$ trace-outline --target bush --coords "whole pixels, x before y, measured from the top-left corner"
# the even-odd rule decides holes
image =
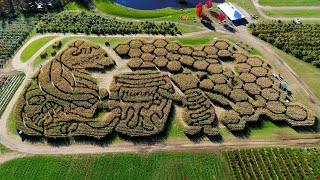
[[[141,48],[142,51],[146,53],[151,53],[155,50],[155,46],[152,44],[146,43],[148,44],[144,44]]]
[[[256,76],[259,77],[263,77],[267,75],[268,71],[268,70],[262,67],[253,67],[250,72]]]
[[[168,62],[168,63],[166,67],[168,70],[169,71],[173,73],[177,73],[182,71],[182,67],[180,62],[178,61],[172,61]]]
[[[256,76],[250,73],[242,73],[239,77],[241,80],[247,83],[252,83],[256,81]]]
[[[183,73],[179,74],[170,76],[172,80],[176,85],[182,92],[192,89],[196,89],[198,85],[199,80],[193,75],[190,73]]]
[[[62,42],[60,41],[56,41],[52,44],[52,48],[55,49],[60,49],[62,45]]]
[[[269,101],[269,103],[268,101],[266,105],[267,109],[268,109],[272,112],[278,114],[284,113],[286,111],[286,107],[280,102],[276,101]]]
[[[260,58],[254,57],[250,57],[247,59],[247,63],[252,66],[255,67],[261,67],[263,63],[263,62]]]
[[[286,115],[292,119],[293,120],[299,121],[303,121],[303,120],[307,119],[307,111],[303,108],[299,106],[295,105],[290,105],[292,106],[288,106],[286,111]]]
[[[212,46],[205,46],[203,49],[203,51],[207,53],[209,55],[216,55],[218,51],[218,49],[216,47]]]
[[[213,89],[214,87],[214,83],[209,79],[203,79],[205,80],[201,81],[200,86],[199,86],[201,89],[209,91]]]
[[[207,57],[207,59],[205,59],[208,63],[213,64],[220,64],[220,61],[216,59],[210,58],[208,57],[209,55]],[[217,57],[216,56],[216,58],[217,58]]]
[[[167,63],[168,63],[168,59],[162,56],[158,57],[155,57],[157,58],[153,61],[156,66],[160,68],[166,67]]]
[[[164,48],[168,43],[166,40],[162,39],[158,39],[156,40],[152,43],[156,46],[154,47],[160,48]]]
[[[234,55],[233,53],[233,58],[235,59],[236,63],[245,63],[247,60],[247,56],[243,54],[239,53],[235,53]]]
[[[270,100],[273,101],[278,100],[279,96],[279,92],[276,90],[272,88],[265,88],[267,89],[263,89],[261,92],[262,98],[263,96],[266,100]]]
[[[254,109],[252,105],[250,103],[246,102],[237,102],[234,106],[234,110],[240,114],[243,115],[252,115],[254,113]]]
[[[240,89],[235,89],[231,91],[230,98],[234,100],[234,102],[247,101],[248,99],[248,98],[244,90]]]
[[[181,55],[173,53],[169,52],[171,53],[168,53],[166,57],[167,57],[168,60],[173,61],[179,61],[180,57],[181,57]]]
[[[210,75],[209,78],[210,79],[215,83],[218,84],[226,84],[227,80],[227,77],[222,74],[212,74],[214,75]]]
[[[56,51],[54,50],[53,50],[50,52],[51,56],[55,56],[56,55]]]
[[[228,85],[224,84],[218,84],[214,86],[214,92],[227,96],[229,96],[229,95],[231,91],[231,89]]]
[[[143,62],[144,61],[140,58],[131,58],[127,64],[129,67],[129,68],[134,69],[138,69],[141,65]]]
[[[142,51],[139,49],[130,49],[128,54],[130,58],[136,58],[141,56],[142,55]]]
[[[47,53],[48,52],[44,51],[40,53],[40,57],[43,59],[45,59],[47,57]]]
[[[273,85],[273,81],[269,78],[265,77],[261,77],[257,79],[256,83],[262,88],[268,88],[272,86]]]
[[[221,74],[223,71],[222,65],[218,64],[210,64],[208,68],[207,67],[207,71],[211,74]]]
[[[181,65],[182,64],[189,67],[193,66],[194,61],[195,61],[192,57],[184,55],[180,58]]]
[[[167,44],[169,45],[166,46],[166,48],[168,51],[177,53],[179,51],[180,47],[181,46],[177,43],[175,42],[171,42]]]
[[[231,56],[232,58],[232,53],[228,50],[219,50],[218,55],[219,58],[223,60],[230,60]]]
[[[205,58],[207,55],[207,53],[203,51],[198,50],[194,50],[196,51],[193,51],[192,55],[193,57],[196,56]]]
[[[246,63],[240,63],[236,65],[235,68],[236,72],[240,73],[238,74],[244,73],[246,73],[250,72],[251,68],[251,66]]]
[[[228,49],[229,45],[227,42],[223,41],[218,41],[215,43],[215,47],[216,47],[221,50],[225,50]]]
[[[221,114],[219,118],[224,124],[236,124],[240,122],[240,116],[236,111],[232,110],[228,111],[226,111]]]
[[[191,55],[193,52],[194,51],[192,47],[187,46],[183,46],[185,47],[181,47],[179,50],[179,53],[182,55]]]
[[[246,92],[250,95],[259,95],[261,91],[260,87],[256,84],[254,83],[245,83],[243,87]]]
[[[155,56],[149,53],[143,53],[141,57],[141,59],[143,59],[145,61],[150,61],[150,62],[154,60],[155,58]]]
[[[194,62],[193,67],[195,70],[201,71],[205,71],[209,65],[209,63],[207,61],[203,60],[198,60]]]
[[[123,56],[128,55],[130,48],[131,47],[127,44],[118,44],[120,45],[116,46],[115,51],[118,55]]]
[[[141,48],[142,47],[144,43],[140,40],[134,39],[135,40],[131,40],[129,43],[130,48],[135,49]]]
[[[165,56],[169,53],[168,52],[165,48],[157,48],[154,50],[154,54],[157,56]]]

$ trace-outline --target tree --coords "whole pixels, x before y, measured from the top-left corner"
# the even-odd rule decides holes
[[[208,9],[212,7],[212,0],[207,0],[205,4]]]
[[[202,17],[202,5],[203,7],[202,3],[198,3],[196,6],[196,14],[198,17]]]
[[[218,16],[218,19],[221,23],[224,19],[225,21],[226,15],[224,13],[220,13]]]

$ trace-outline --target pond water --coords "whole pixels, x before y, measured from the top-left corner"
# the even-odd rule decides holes
[[[179,0],[115,0],[113,1],[123,6],[132,8],[136,9],[145,10],[162,9],[163,8],[170,7],[176,9],[193,8],[200,2],[202,2],[204,5],[206,0],[186,0],[186,3],[179,3]],[[222,0],[213,0],[213,2],[222,2]]]

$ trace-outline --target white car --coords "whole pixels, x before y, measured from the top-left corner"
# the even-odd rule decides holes
[[[296,19],[293,21],[297,24],[301,24],[301,23],[300,19]]]

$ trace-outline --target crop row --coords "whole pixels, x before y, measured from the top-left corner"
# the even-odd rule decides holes
[[[309,24],[301,25],[297,26],[293,24],[251,24],[250,26],[252,29],[252,34],[258,37],[263,40],[272,44],[278,48],[286,52],[291,54],[299,59],[301,59],[306,62],[310,62],[317,67],[320,67],[320,59],[319,61],[320,53],[320,30],[319,25],[313,24]]]
[[[43,17],[37,27],[37,32],[42,33],[50,32],[57,33],[75,33],[98,34],[103,34],[101,35],[110,34],[139,34],[143,33],[150,34],[164,34],[176,35],[181,33],[178,29],[174,23],[169,23],[165,22],[156,24],[157,23],[147,21],[145,22],[135,22],[119,21],[115,19],[111,19],[99,16],[76,12],[68,12],[66,13],[62,13],[55,15],[47,15]]]
[[[236,179],[319,179],[320,175],[319,171],[320,167],[318,149],[314,148],[263,148],[259,149],[245,149],[231,150],[227,151],[227,154],[230,166],[233,172]]]
[[[24,75],[15,75],[17,76],[12,76],[0,77],[0,116],[1,116],[5,109],[7,105],[10,101],[12,97],[18,88],[21,84],[25,77]]]
[[[6,21],[4,18],[2,26],[0,28],[0,67],[1,69],[4,65],[11,57],[15,52],[22,44],[22,43],[28,36],[31,31],[34,27],[36,23],[37,22],[33,19],[26,18],[25,20],[19,20],[21,19]]]

